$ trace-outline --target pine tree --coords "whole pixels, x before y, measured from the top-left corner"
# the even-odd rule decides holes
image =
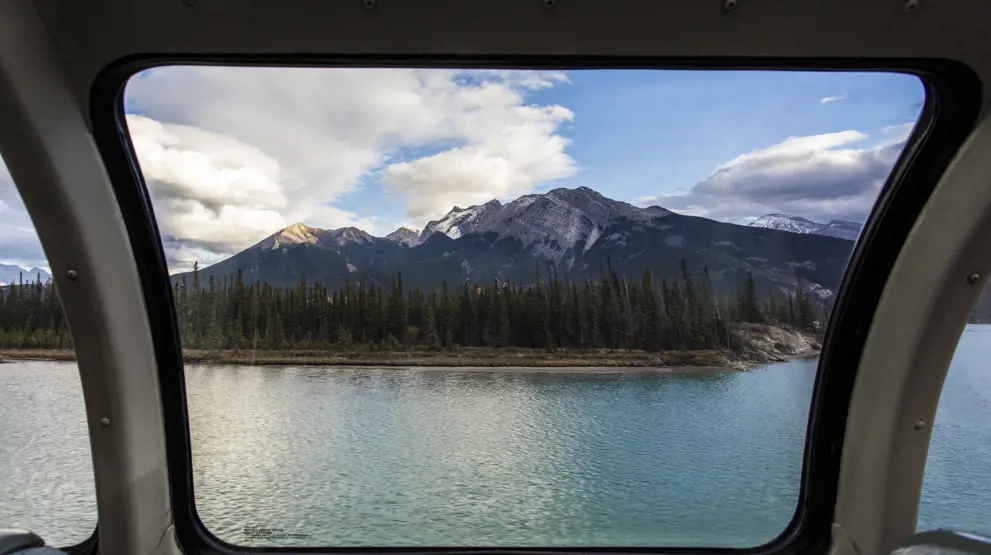
[[[436,326],[435,306],[436,302],[434,295],[430,294],[427,299],[424,318],[424,336],[426,344],[433,349],[440,349],[440,339],[437,333]]]
[[[763,321],[762,313],[756,291],[756,283],[752,274],[748,271],[745,278],[743,288],[740,297],[740,316],[743,321],[750,322],[759,323]]]
[[[554,266],[547,266],[546,280],[538,264],[531,285],[494,280],[486,285],[466,283],[450,291],[446,283],[430,290],[406,289],[402,275],[396,274],[382,285],[363,277],[357,284],[347,280],[342,288],[332,292],[319,283],[309,283],[304,276],[293,286],[275,287],[266,283],[246,283],[242,272],[230,278],[202,277],[196,263],[190,284],[184,277],[172,283],[172,294],[183,347],[190,349],[330,349],[354,346],[396,349],[402,344],[433,348],[465,346],[584,349],[597,348],[636,348],[649,350],[731,348],[734,342],[730,329],[733,322],[777,322],[812,331],[823,327],[831,307],[808,294],[800,279],[779,301],[769,286],[766,298],[758,297],[754,276],[748,272],[736,296],[718,296],[706,267],[695,273],[682,260],[679,275],[661,278],[659,287],[650,270],[644,270],[637,279],[620,276],[609,261],[596,273],[574,283],[569,275],[560,276]],[[37,276],[26,282],[23,276],[14,284],[0,288],[0,347],[49,347],[72,346],[56,285]]]

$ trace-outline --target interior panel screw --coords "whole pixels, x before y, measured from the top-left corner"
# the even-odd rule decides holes
[[[981,274],[977,272],[970,274],[967,279],[968,283],[973,285],[974,284],[978,283],[981,277]]]
[[[914,424],[914,429],[917,430],[921,430],[924,428],[925,424],[924,420],[920,418]]]
[[[110,419],[107,417],[103,417],[100,422],[103,427],[109,427],[110,425]]]
[[[71,269],[66,272],[66,277],[70,280],[75,280],[79,277],[77,271]]]

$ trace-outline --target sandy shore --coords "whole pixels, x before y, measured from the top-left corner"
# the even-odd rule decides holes
[[[440,369],[456,369],[460,371],[553,372],[620,372],[643,371],[655,372],[694,371],[710,371],[724,369],[744,370],[764,364],[817,356],[822,343],[816,335],[789,327],[761,324],[738,324],[733,329],[738,348],[730,349],[647,351],[628,349],[543,350],[537,349],[479,347],[460,347],[444,350],[432,350],[415,347],[388,351],[354,347],[330,350],[183,350],[183,359],[186,364],[220,365],[357,367]],[[45,360],[68,361],[76,360],[72,349],[0,349],[0,362],[16,360]]]
[[[365,369],[370,370],[419,372],[430,373],[440,372],[474,374],[472,373],[509,374],[602,374],[655,373],[660,374],[717,372],[732,370],[731,368],[714,366],[652,366],[615,366],[611,367],[593,366],[444,366],[410,366],[406,367],[394,366],[331,365],[326,367],[334,369],[351,370]]]
[[[815,352],[791,353],[769,355],[723,351],[671,351],[652,353],[640,351],[600,350],[583,352],[567,351],[558,352],[480,349],[450,352],[355,352],[343,353],[308,351],[186,351],[183,356],[185,364],[206,365],[276,366],[310,366],[348,368],[388,368],[421,371],[548,373],[709,372],[730,369],[742,370],[768,363],[816,355]],[[76,354],[70,350],[18,349],[0,349],[0,363],[27,360],[73,361]]]
[[[532,368],[578,369],[583,368],[631,368],[658,369],[675,366],[723,366],[724,354],[714,351],[672,351],[661,353],[627,350],[566,351],[549,352],[541,350],[497,349],[479,349],[448,351],[415,351],[375,352],[359,351],[342,352],[324,351],[238,351],[232,350],[210,351],[192,350],[184,351],[183,358],[186,363],[196,364],[243,365],[383,367],[450,368],[490,369],[499,368],[527,369]],[[72,350],[38,349],[0,349],[0,360],[46,360],[75,361],[75,354]]]

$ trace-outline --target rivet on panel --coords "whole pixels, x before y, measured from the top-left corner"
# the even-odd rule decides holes
[[[70,280],[76,280],[78,277],[78,272],[75,270],[69,269],[66,273],[66,277]]]

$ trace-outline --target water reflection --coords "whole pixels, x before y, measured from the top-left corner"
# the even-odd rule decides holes
[[[767,372],[672,375],[651,373],[575,374],[295,368],[233,369],[194,367],[187,369],[197,500],[202,519],[213,532],[233,543],[245,542],[241,527],[254,523],[307,533],[311,544],[356,545],[569,545],[612,544],[756,545],[772,538],[784,528],[795,509],[805,426],[815,362],[801,360]]]
[[[93,533],[97,520],[92,460],[81,384],[77,367],[73,364],[42,361],[26,361],[0,365],[0,526],[29,528],[54,545],[71,545],[81,542]]]
[[[252,544],[431,545],[755,545],[777,534],[791,517],[797,497],[805,429],[815,361],[800,361],[747,372],[682,375],[632,374],[524,374],[355,369],[219,367],[190,367],[187,373],[198,512],[212,531],[230,542]],[[55,545],[73,544],[90,535],[97,520],[91,462],[78,371],[73,363],[23,362],[0,365],[0,523],[34,529]],[[920,529],[949,526],[986,532],[990,517],[991,429],[985,416],[991,406],[991,375],[984,364],[991,356],[991,326],[968,326],[952,364],[936,419],[920,513]],[[307,534],[305,538],[245,538],[249,525]]]

